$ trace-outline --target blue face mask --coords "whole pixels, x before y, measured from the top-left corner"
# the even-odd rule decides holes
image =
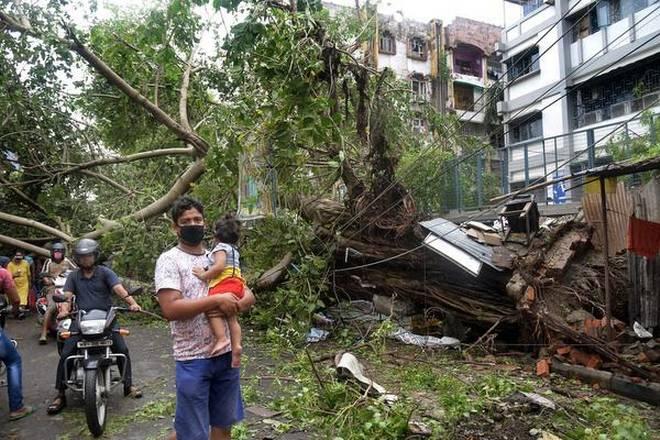
[[[182,241],[189,245],[193,246],[197,246],[202,242],[204,235],[205,229],[204,225],[185,225],[180,227],[180,237]]]

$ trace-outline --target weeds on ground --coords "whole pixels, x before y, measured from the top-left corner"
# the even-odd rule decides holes
[[[588,401],[584,400],[576,401],[567,412],[557,412],[553,418],[552,423],[557,429],[561,430],[566,438],[572,440],[650,440],[658,437],[652,437],[652,433],[648,424],[640,415],[637,409],[620,403],[613,397],[596,397]]]

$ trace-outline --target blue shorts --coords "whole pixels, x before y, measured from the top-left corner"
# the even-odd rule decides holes
[[[208,440],[211,426],[225,429],[229,429],[244,418],[243,407],[240,386],[240,369],[231,367],[231,352],[217,357],[176,362],[176,411],[174,425],[178,440]]]

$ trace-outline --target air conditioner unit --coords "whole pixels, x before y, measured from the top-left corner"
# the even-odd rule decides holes
[[[627,102],[623,102],[611,105],[610,109],[610,113],[612,118],[616,118],[631,113],[630,107],[631,103],[630,101],[625,101]]]
[[[660,91],[657,91],[643,96],[643,107],[645,108],[649,108],[657,106],[660,106]]]
[[[601,110],[597,110],[585,113],[582,118],[583,123],[580,125],[589,125],[594,124],[600,122],[604,120],[604,113],[602,109]]]

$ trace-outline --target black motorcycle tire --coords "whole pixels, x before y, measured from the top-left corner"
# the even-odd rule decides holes
[[[87,424],[91,434],[95,437],[100,437],[103,433],[107,416],[107,388],[109,384],[105,384],[105,368],[98,369],[86,370],[84,378],[85,382],[84,395],[85,412]],[[99,390],[99,384],[103,387],[104,391]]]

